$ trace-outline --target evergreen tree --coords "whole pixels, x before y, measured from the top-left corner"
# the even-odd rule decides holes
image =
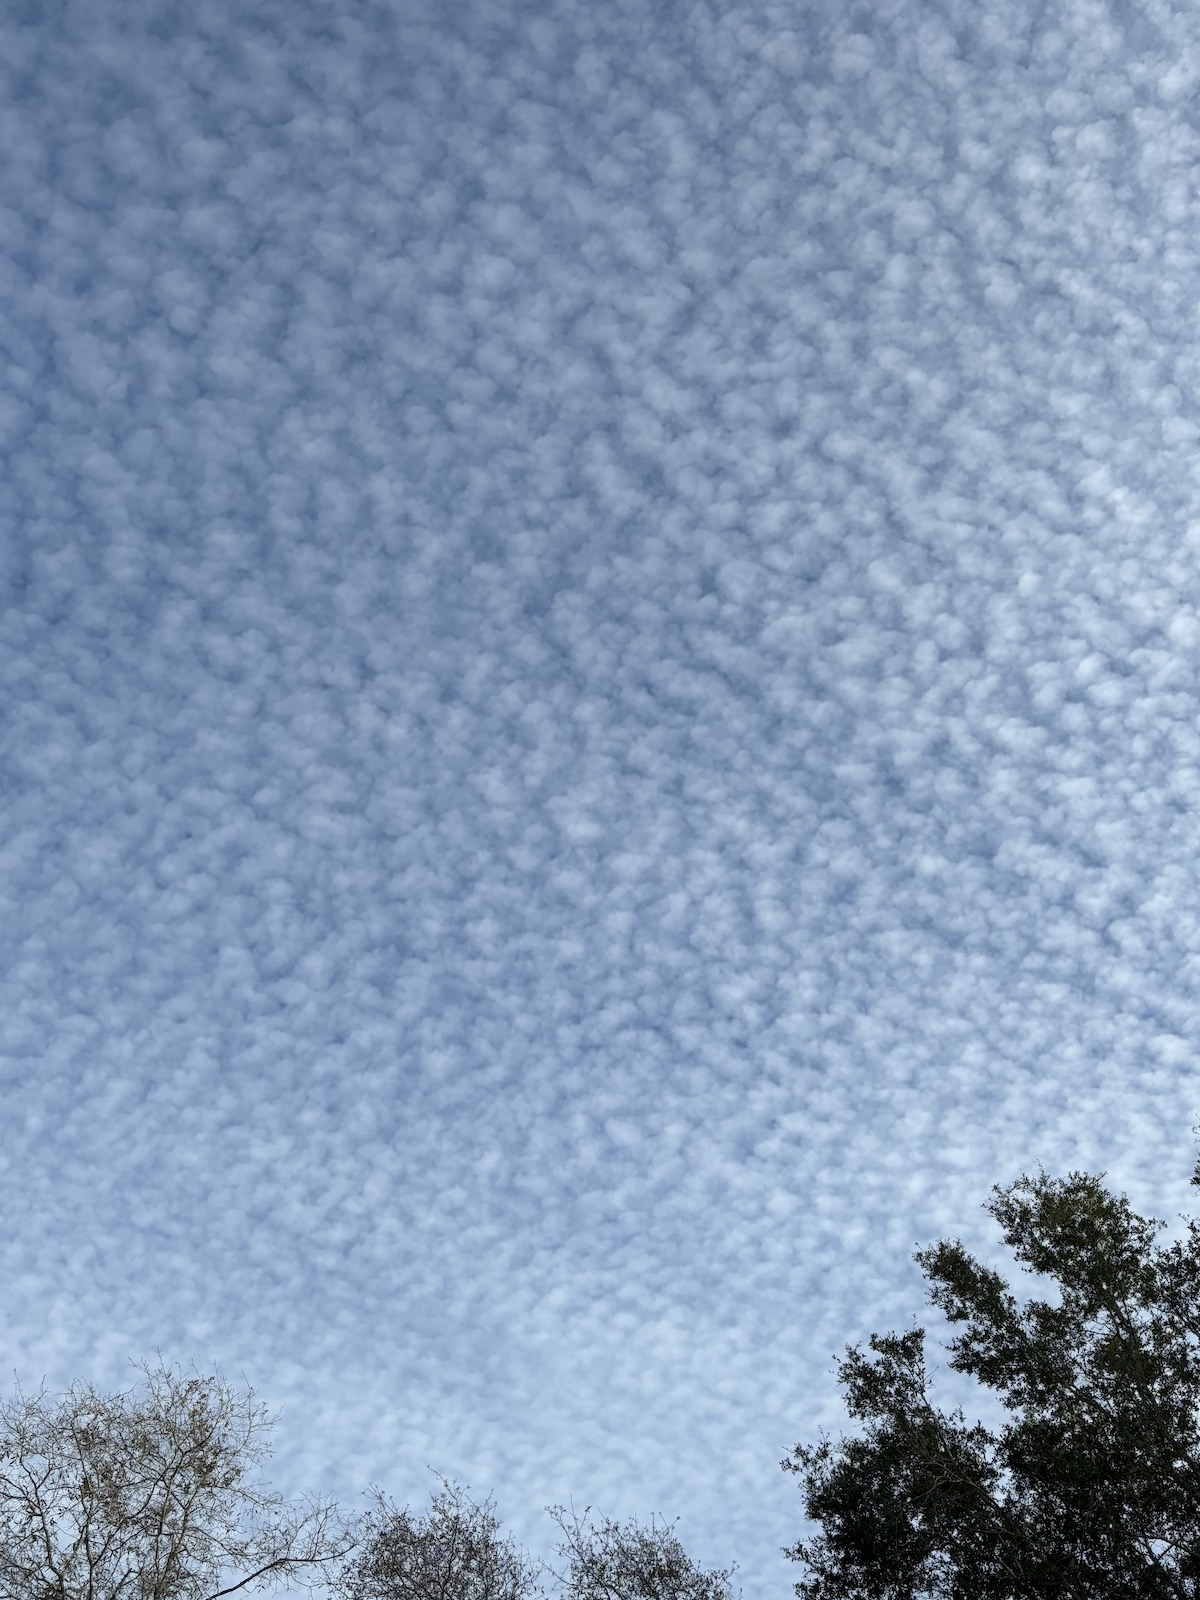
[[[861,1427],[852,1436],[799,1446],[781,1465],[799,1475],[807,1518],[820,1530],[788,1552],[808,1569],[795,1593],[806,1600],[1198,1600],[1200,1589],[1200,1222],[1189,1218],[1183,1239],[1163,1246],[1156,1241],[1161,1222],[1139,1216],[1097,1176],[1077,1172],[1062,1180],[1039,1174],[993,1190],[987,1207],[1021,1268],[1053,1285],[1051,1296],[1019,1299],[1001,1274],[973,1258],[959,1241],[943,1241],[915,1255],[929,1283],[929,1299],[960,1331],[950,1344],[948,1365],[994,1392],[1005,1411],[1004,1423],[991,1429],[935,1404],[926,1365],[924,1329],[869,1338],[867,1351],[852,1346],[838,1366],[848,1413]]]

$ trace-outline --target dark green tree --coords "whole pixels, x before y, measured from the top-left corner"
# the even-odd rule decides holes
[[[993,1391],[1005,1419],[994,1428],[967,1421],[961,1408],[946,1411],[932,1399],[923,1329],[869,1338],[867,1351],[852,1346],[837,1367],[855,1434],[798,1446],[781,1465],[799,1475],[806,1517],[819,1530],[787,1552],[807,1569],[795,1592],[805,1600],[1196,1600],[1200,1595],[1200,1222],[1189,1218],[1181,1240],[1159,1244],[1160,1221],[1139,1216],[1097,1176],[1076,1172],[1061,1180],[1042,1173],[994,1190],[986,1206],[1019,1264],[1051,1293],[1018,1298],[1000,1273],[974,1259],[959,1241],[943,1241],[915,1254],[929,1285],[928,1298],[960,1332],[949,1343],[947,1366]]]

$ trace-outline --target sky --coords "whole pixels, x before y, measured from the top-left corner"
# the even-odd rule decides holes
[[[697,1560],[737,1564],[746,1600],[789,1594],[801,1501],[780,1457],[841,1420],[833,1360],[847,1343],[922,1317],[915,1246],[951,1234],[1000,1259],[981,1201],[1023,1171],[1100,1170],[1158,1216],[1189,1209],[1200,1010],[1200,208],[1200,12],[1154,0],[9,0],[0,13],[0,1071],[0,1368],[27,1383],[124,1385],[142,1356],[243,1375],[274,1411],[281,1487],[424,1502],[432,1467],[485,1494],[521,1541],[548,1551],[550,1503],[672,1519]]]

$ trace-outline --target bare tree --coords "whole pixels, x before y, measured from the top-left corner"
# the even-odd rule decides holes
[[[0,1600],[208,1600],[286,1580],[314,1583],[349,1552],[354,1540],[330,1502],[311,1500],[293,1506],[263,1486],[257,1470],[268,1455],[271,1419],[249,1388],[238,1392],[219,1375],[187,1375],[161,1364],[141,1366],[142,1382],[128,1391],[107,1394],[80,1382],[61,1395],[21,1393],[0,1405]]]
[[[734,1600],[731,1582],[735,1568],[704,1570],[687,1554],[674,1531],[677,1524],[652,1519],[648,1528],[632,1520],[624,1525],[606,1518],[595,1524],[589,1520],[589,1507],[581,1515],[558,1506],[549,1509],[564,1538],[557,1552],[569,1565],[560,1578],[566,1600]]]
[[[441,1478],[441,1489],[433,1493],[428,1514],[416,1517],[408,1508],[398,1509],[382,1494],[377,1492],[375,1508],[366,1517],[366,1534],[342,1575],[341,1590],[345,1600],[529,1600],[538,1593],[539,1567],[514,1545],[510,1538],[502,1538],[492,1499],[476,1504],[459,1485]]]

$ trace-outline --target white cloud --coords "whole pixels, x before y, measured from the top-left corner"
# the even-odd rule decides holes
[[[986,1187],[1029,1166],[1102,1166],[1160,1215],[1186,1206],[1196,1007],[1196,708],[1195,255],[1187,76],[1199,40],[1186,10],[1054,3],[1034,28],[1019,6],[794,11],[774,5],[433,10],[381,3],[335,21],[308,4],[164,4],[132,25],[111,6],[3,25],[0,131],[11,164],[0,235],[7,371],[2,549],[4,995],[6,1360],[28,1377],[120,1379],[124,1357],[153,1351],[243,1368],[285,1415],[282,1472],[352,1494],[372,1478],[420,1496],[426,1461],[499,1491],[501,1512],[544,1544],[543,1504],[572,1494],[615,1514],[666,1512],[707,1559],[741,1561],[748,1596],[785,1582],[799,1512],[779,1454],[837,1417],[828,1359],[843,1342],[919,1309],[911,1244],[950,1229],[978,1239]]]

